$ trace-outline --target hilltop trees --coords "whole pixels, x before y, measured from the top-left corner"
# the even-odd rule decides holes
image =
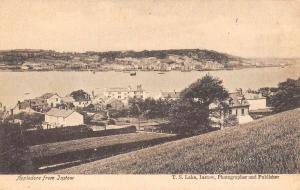
[[[215,113],[211,112],[220,112],[222,108],[219,106],[217,106],[213,109],[208,108],[212,105],[218,105],[222,102],[228,98],[228,93],[222,84],[222,81],[209,75],[207,75],[193,83],[188,87],[181,92],[180,99],[176,103],[172,105],[170,112],[169,118],[172,124],[178,128],[180,132],[187,133],[197,133],[211,129],[210,123],[211,125],[210,115]]]

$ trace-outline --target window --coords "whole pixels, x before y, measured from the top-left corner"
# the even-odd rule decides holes
[[[242,115],[244,115],[244,109],[242,109],[241,112]]]
[[[238,115],[238,110],[236,108],[236,113],[234,114]]]
[[[232,114],[232,110],[230,108],[229,113],[230,114]]]
[[[121,99],[121,96],[118,96],[118,99]]]

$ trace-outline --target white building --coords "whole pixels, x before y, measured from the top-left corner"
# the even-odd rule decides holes
[[[44,99],[50,107],[55,107],[59,104],[61,103],[61,97],[56,93],[47,93],[43,94],[40,98]]]
[[[70,110],[53,108],[45,114],[45,121],[43,125],[43,128],[46,129],[58,127],[75,126],[82,125],[84,124],[84,120],[83,115],[73,110]]]
[[[244,95],[250,106],[249,109],[249,111],[264,109],[268,108],[267,107],[266,102],[266,98],[261,95],[262,94],[249,93],[245,93]]]
[[[124,103],[128,103],[128,99],[131,98],[140,98],[145,99],[147,95],[146,96],[146,92],[142,89],[142,85],[137,85],[136,88],[133,88],[130,86],[126,88],[115,87],[113,88],[106,88],[104,92],[104,97],[109,98],[114,98],[118,100],[120,100]]]
[[[231,93],[229,93],[229,114],[234,115],[236,116],[239,123],[240,124],[246,123],[252,121],[253,121],[253,119],[249,114],[249,109],[250,105],[242,93],[241,89],[238,89],[237,92]]]

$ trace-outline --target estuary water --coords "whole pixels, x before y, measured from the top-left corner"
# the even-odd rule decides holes
[[[245,90],[249,88],[255,89],[266,86],[271,87],[275,86],[280,82],[284,81],[288,78],[296,79],[296,78],[300,77],[300,65],[293,65],[284,68],[278,67],[256,68],[251,68],[236,70],[202,71],[193,71],[189,72],[171,71],[160,75],[159,72],[151,71],[138,71],[135,76],[130,76],[130,73],[112,71],[106,72],[97,72],[94,74],[91,72],[60,72],[56,71],[44,72],[0,72],[0,102],[1,102],[8,107],[15,105],[18,100],[22,100],[39,96],[47,92],[56,92],[60,95],[63,96],[75,90],[82,89],[90,93],[94,91],[95,94],[100,93],[107,87],[126,87],[129,85],[134,86],[140,83],[146,91],[152,96],[156,96],[162,91],[180,91],[196,80],[209,73],[211,75],[222,79],[224,85],[230,92],[237,88],[241,88]]]

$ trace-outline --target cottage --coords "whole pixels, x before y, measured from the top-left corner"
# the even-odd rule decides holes
[[[228,109],[224,109],[218,113],[210,113],[210,118],[212,122],[212,126],[220,128],[224,127],[224,120],[230,116],[234,116],[236,117],[239,124],[241,124],[253,121],[253,119],[249,114],[249,106],[250,106],[248,102],[245,98],[243,94],[241,89],[239,89],[235,92],[231,93],[229,93],[229,98],[224,102],[228,105]],[[209,105],[209,109],[212,110],[216,109],[217,107],[222,105],[217,103],[213,103]]]
[[[249,103],[244,96],[241,89],[238,89],[237,91],[233,93],[229,93],[229,101],[228,99],[229,105],[229,113],[230,115],[234,115],[236,116],[239,123],[239,124],[246,123],[254,120],[252,118],[249,114],[249,109],[250,105]]]
[[[46,129],[58,127],[75,126],[82,125],[84,124],[84,120],[83,115],[82,115],[74,110],[70,110],[63,109],[53,108],[45,114],[45,121],[43,125],[43,128]]]
[[[56,93],[47,93],[43,94],[40,98],[45,100],[50,107],[55,107],[59,104],[61,103],[61,97]]]
[[[47,102],[43,99],[39,98],[34,98],[36,99],[28,99],[21,102],[22,101],[18,101],[17,105],[11,109],[11,113],[12,115],[21,113],[22,112],[28,113],[43,112],[44,110],[48,110],[48,106]]]

